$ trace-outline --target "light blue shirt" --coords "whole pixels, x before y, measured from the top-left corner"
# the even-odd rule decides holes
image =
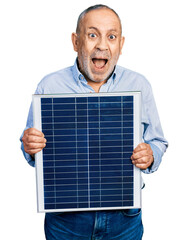
[[[154,162],[151,167],[142,171],[146,173],[151,173],[157,170],[161,162],[163,155],[167,148],[168,144],[164,137],[160,122],[151,87],[150,83],[142,75],[132,71],[117,65],[113,73],[106,83],[101,86],[100,92],[111,92],[134,91],[141,91],[142,95],[142,137],[143,142],[150,144],[153,151],[154,158]],[[77,66],[77,61],[74,62],[76,63],[72,66],[50,74],[43,78],[37,87],[35,94],[49,94],[72,93],[87,93],[94,92],[93,88],[89,85],[84,77],[80,72]],[[33,127],[33,119],[32,104],[29,111],[26,129]],[[21,148],[26,159],[30,165],[34,166],[34,159],[28,154],[24,151],[23,142]],[[23,133],[20,139],[22,139]]]

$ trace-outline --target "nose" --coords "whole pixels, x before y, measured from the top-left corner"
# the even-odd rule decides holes
[[[98,49],[102,51],[105,51],[109,49],[108,47],[108,43],[106,38],[101,36],[98,40],[96,47]]]

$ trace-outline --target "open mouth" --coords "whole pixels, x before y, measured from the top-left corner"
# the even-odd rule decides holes
[[[108,59],[96,58],[92,58],[92,61],[96,68],[100,69],[104,68],[108,61]]]

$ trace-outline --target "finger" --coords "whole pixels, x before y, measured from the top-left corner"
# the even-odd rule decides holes
[[[135,160],[132,161],[132,162],[135,166],[139,168],[144,169],[148,168],[152,164],[154,160],[153,156],[148,156]]]
[[[140,151],[145,150],[147,149],[147,145],[149,144],[144,143],[140,143],[134,150],[133,152],[135,153]]]
[[[145,150],[141,150],[143,151],[140,151],[136,153],[133,152],[132,157],[131,155],[131,160],[136,160],[146,156],[152,156],[152,152],[149,152]]]
[[[44,143],[29,143],[25,144],[26,148],[29,149],[36,149],[41,148],[41,149],[45,147],[47,145]]]
[[[30,143],[28,144],[24,144],[24,148],[25,152],[31,155],[32,155],[42,150],[46,145],[45,143]]]
[[[43,148],[42,149],[40,148],[36,149],[31,149],[27,151],[28,154],[33,155],[41,151]]]
[[[152,161],[153,160],[153,156],[149,155],[150,156],[145,156],[141,158],[134,160],[132,160],[133,164],[147,164],[147,163]]]
[[[44,137],[44,134],[39,130],[35,128],[30,128],[26,130],[25,129],[24,134],[28,135],[32,135],[42,137]]]
[[[35,135],[29,135],[27,138],[27,142],[30,143],[46,143],[47,141],[44,137],[40,137]]]

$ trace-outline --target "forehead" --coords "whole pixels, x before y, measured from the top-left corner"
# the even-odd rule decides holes
[[[110,9],[106,9],[105,8],[101,9],[93,10],[87,13],[83,18],[81,23],[82,29],[83,27],[85,31],[86,30],[92,27],[96,28],[99,30],[103,31],[114,30],[119,32],[120,31],[121,33],[121,26],[120,21],[116,14],[112,11]]]

